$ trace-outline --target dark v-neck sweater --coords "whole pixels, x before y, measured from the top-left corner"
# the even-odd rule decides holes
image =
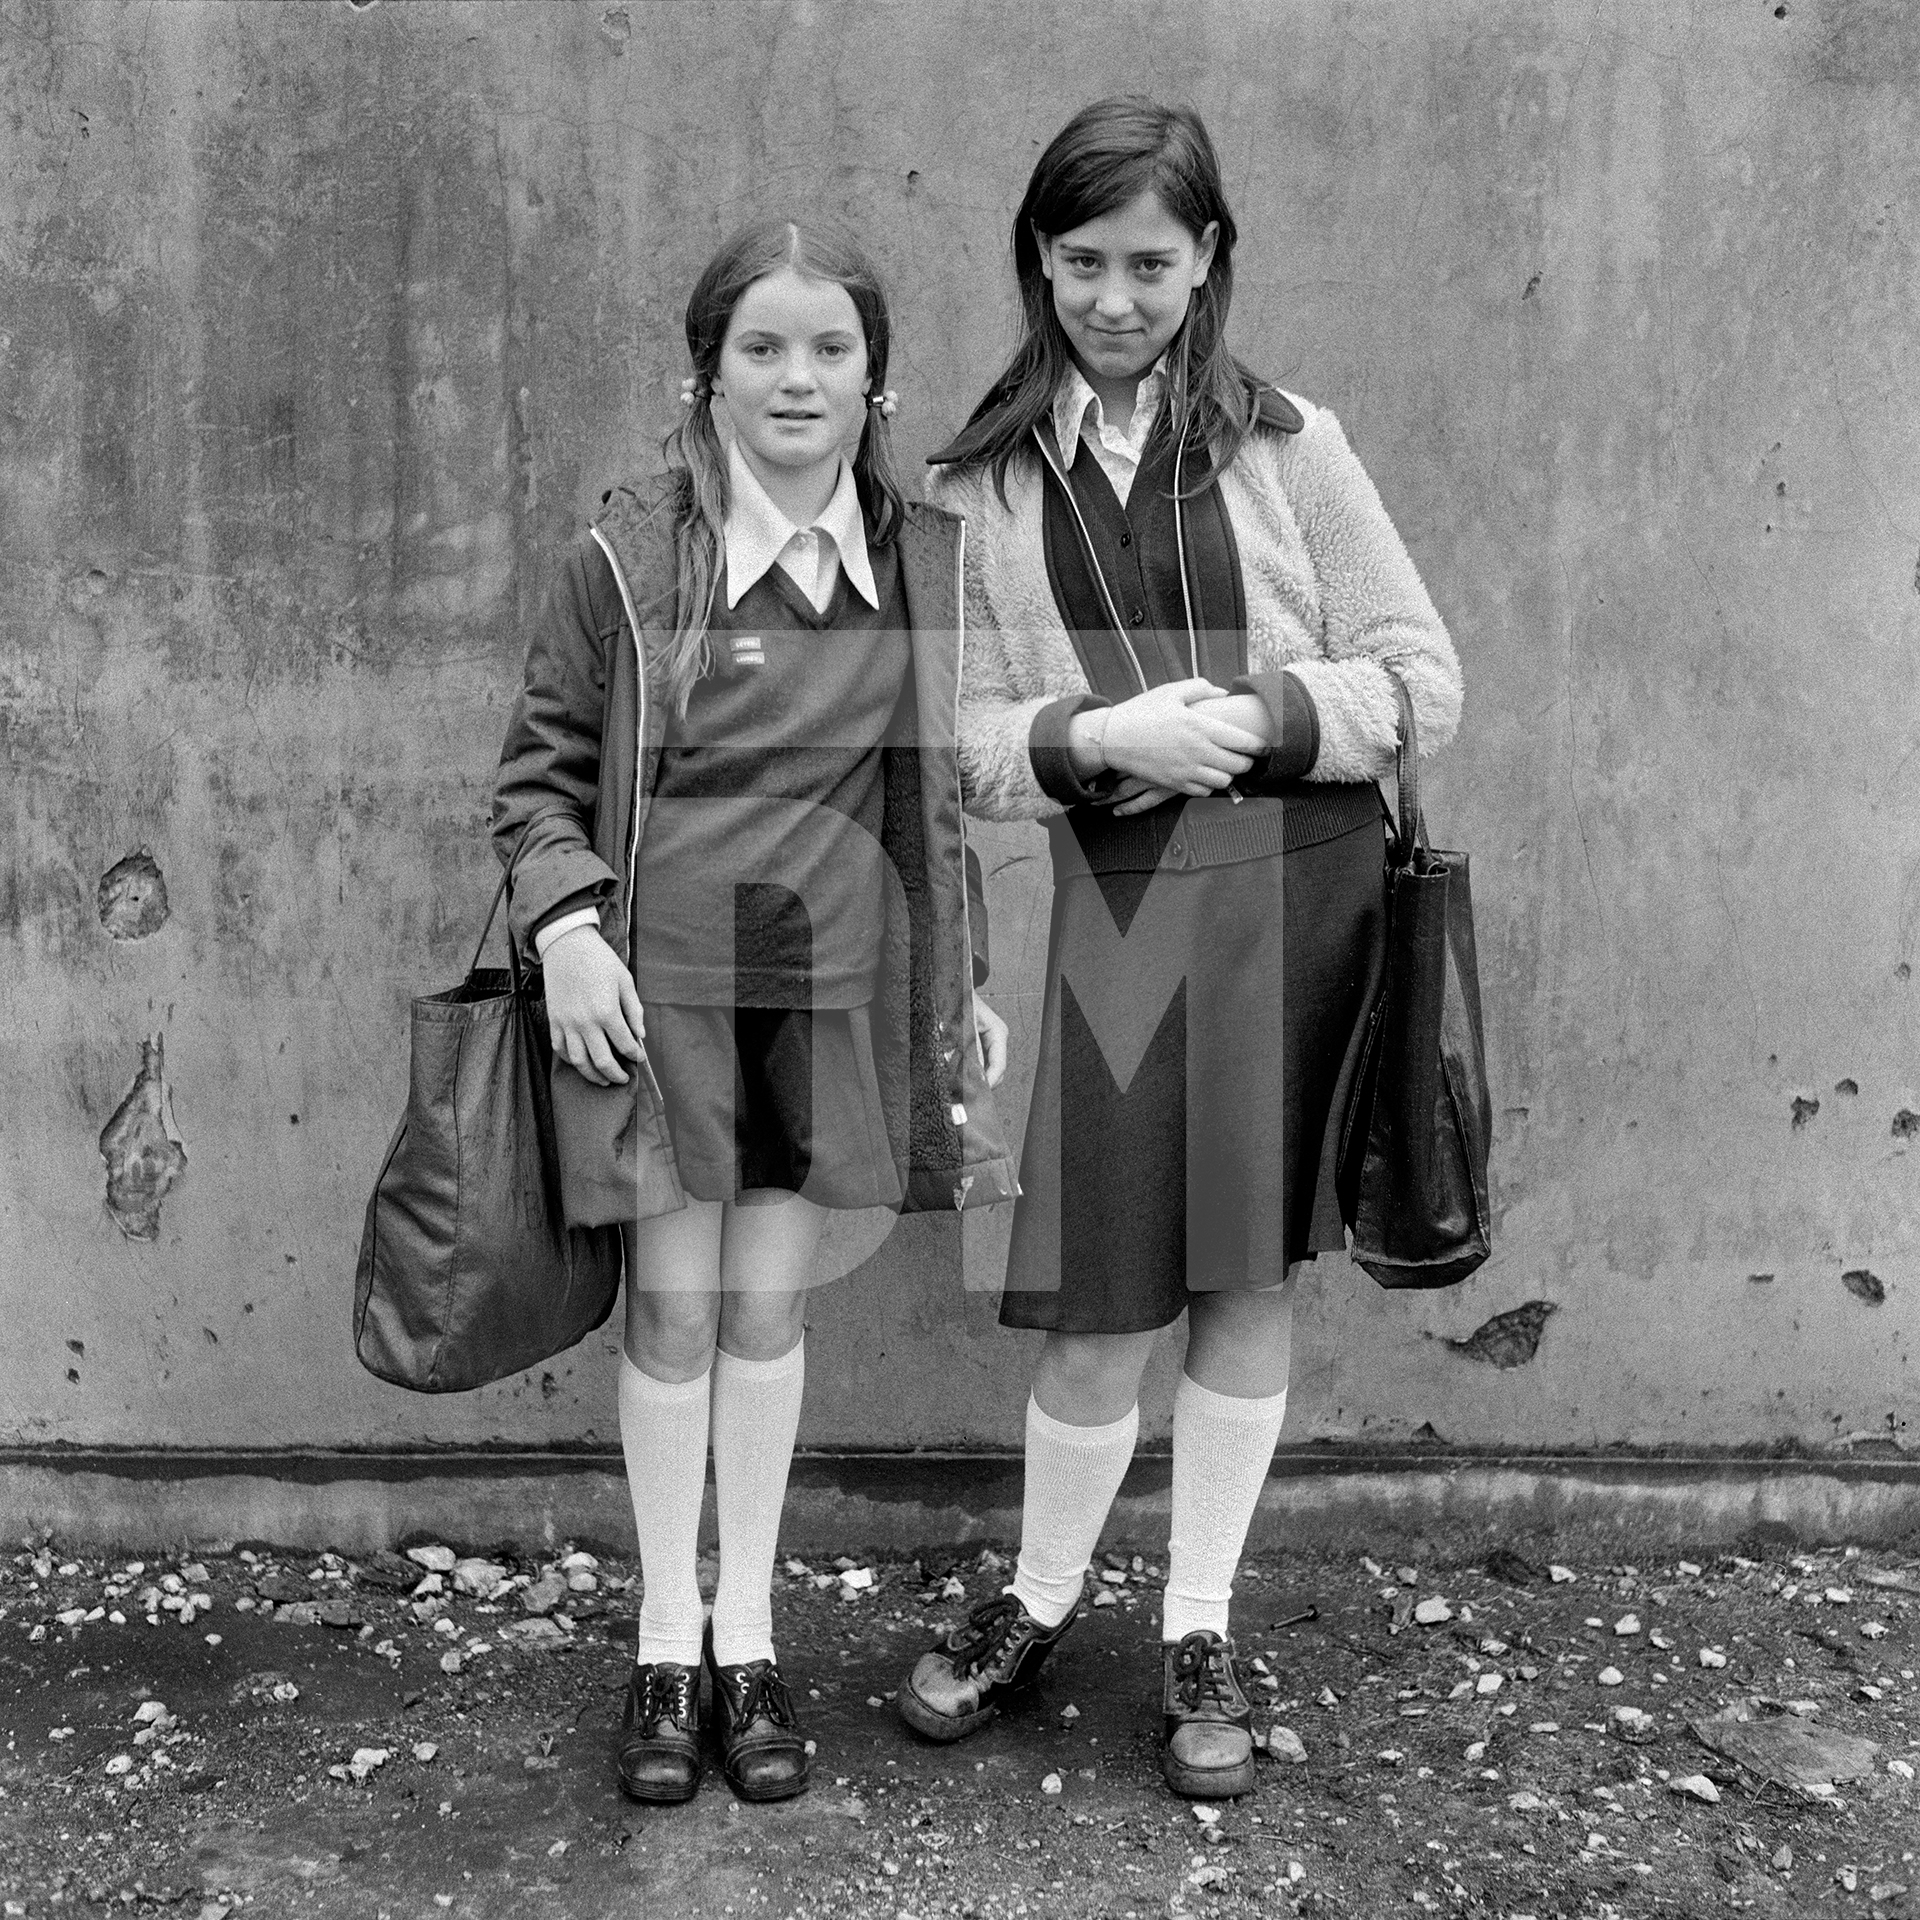
[[[1083,442],[1068,469],[1066,493],[1050,472],[1044,495],[1043,546],[1054,597],[1089,679],[1092,695],[1057,701],[1036,720],[1030,753],[1043,789],[1070,808],[1048,824],[1059,871],[1150,873],[1160,867],[1207,867],[1299,849],[1366,824],[1378,811],[1373,789],[1302,782],[1317,752],[1318,726],[1311,698],[1296,676],[1247,674],[1246,609],[1236,534],[1219,487],[1200,488],[1209,469],[1206,454],[1189,455],[1179,476],[1185,504],[1175,516],[1173,443],[1162,433],[1150,445],[1124,504]],[[1075,710],[1097,701],[1121,702],[1150,687],[1195,677],[1263,698],[1272,714],[1275,744],[1224,796],[1169,800],[1146,814],[1117,815],[1102,803],[1113,783],[1110,775],[1088,784],[1072,773],[1066,731]]]
[[[643,999],[675,1004],[795,1008],[855,1007],[871,1001],[878,959],[885,864],[879,841],[883,799],[881,750],[902,713],[910,663],[907,612],[896,553],[890,546],[870,549],[878,610],[851,592],[843,570],[825,612],[818,612],[777,564],[728,609],[722,580],[709,629],[716,670],[695,684],[685,716],[670,715],[637,872],[635,978]]]

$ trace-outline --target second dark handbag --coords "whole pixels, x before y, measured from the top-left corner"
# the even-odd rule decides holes
[[[503,875],[466,979],[450,990],[413,1000],[409,1099],[368,1203],[356,1277],[353,1329],[357,1357],[377,1377],[421,1392],[461,1391],[519,1372],[569,1348],[608,1319],[620,1282],[623,1256],[618,1226],[568,1229],[564,1223],[550,1088],[551,1041],[537,976],[523,971],[509,935],[508,969],[479,967],[488,931],[512,880]]]
[[[1371,1013],[1340,1155],[1353,1235],[1352,1258],[1385,1288],[1432,1288],[1456,1284],[1490,1256],[1488,1179],[1491,1116],[1467,856],[1430,847],[1418,795],[1418,745],[1414,712],[1406,688],[1395,675],[1400,712],[1397,828],[1387,854],[1388,931],[1384,983]]]

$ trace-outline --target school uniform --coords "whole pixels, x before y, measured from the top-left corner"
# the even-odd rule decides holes
[[[1256,427],[1225,473],[1207,488],[1208,450],[1150,437],[1164,374],[1143,380],[1132,422],[1116,428],[1077,371],[1063,387],[1030,458],[1010,471],[1005,508],[986,473],[943,471],[935,496],[969,520],[968,597],[977,632],[962,690],[960,755],[968,809],[986,817],[1046,820],[1055,880],[1040,1051],[1001,1317],[1007,1325],[1082,1333],[1135,1332],[1171,1323],[1196,1291],[1272,1287],[1296,1261],[1345,1246],[1338,1137],[1384,952],[1383,811],[1374,779],[1391,765],[1395,720],[1389,665],[1409,683],[1426,748],[1451,737],[1460,699],[1452,644],[1334,416],[1266,388],[1255,395]],[[1111,812],[1112,775],[1080,781],[1067,758],[1067,726],[1079,712],[1194,676],[1266,702],[1274,746],[1225,794],[1120,817]]]
[[[713,669],[697,678],[683,714],[660,696],[660,660],[677,627],[679,537],[692,501],[685,472],[608,491],[592,530],[567,558],[534,631],[495,786],[494,842],[514,872],[511,935],[546,952],[591,924],[632,973],[643,1004],[647,1060],[619,1086],[595,1087],[563,1060],[552,1068],[552,1113],[562,1199],[569,1224],[627,1223],[628,1290],[677,1282],[671,1258],[650,1267],[648,1222],[698,1199],[723,1202],[751,1189],[788,1189],[828,1206],[955,1210],[1011,1199],[1015,1181],[975,1041],[971,992],[986,973],[986,924],[964,831],[954,733],[962,640],[959,522],[911,505],[886,543],[870,541],[851,473],[843,462],[831,501],[810,527],[788,523],[737,454],[707,638]],[[804,1385],[804,1339],[781,1357],[752,1361],[720,1348],[697,1379],[657,1379],[622,1350],[617,1405],[645,1587],[618,1748],[622,1790],[654,1805],[688,1799],[700,1779],[704,1659],[730,1788],[743,1800],[782,1799],[805,1788],[809,1753],[773,1653],[769,1581]],[[721,1558],[709,1621],[696,1565],[710,1447]],[[752,1287],[760,1277],[726,1268],[710,1284]]]
[[[1014,1178],[971,1038],[971,988],[985,973],[985,922],[974,859],[964,845],[953,734],[960,647],[958,524],[932,509],[913,507],[894,541],[870,543],[849,468],[813,527],[787,523],[736,451],[730,463],[731,505],[709,631],[714,670],[696,681],[683,716],[647,684],[673,606],[673,491],[658,485],[613,490],[544,615],[504,750],[494,829],[503,857],[526,835],[512,911],[515,935],[544,951],[576,925],[592,922],[632,969],[646,1015],[647,1070],[605,1090],[556,1064],[554,1107],[568,1220],[634,1219],[757,1187],[787,1188],[831,1207],[955,1208],[1012,1198]]]

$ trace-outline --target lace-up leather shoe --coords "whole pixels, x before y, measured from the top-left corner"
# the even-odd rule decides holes
[[[896,1699],[900,1715],[911,1728],[932,1740],[948,1742],[960,1739],[988,1724],[1008,1697],[1033,1682],[1046,1658],[1078,1616],[1072,1611],[1055,1628],[1042,1627],[1013,1594],[1005,1594],[974,1609],[965,1625],[953,1630],[940,1645],[923,1655]]]
[[[796,1725],[790,1691],[772,1660],[723,1665],[715,1661],[709,1636],[706,1655],[714,1692],[714,1719],[721,1745],[725,1777],[739,1799],[757,1802],[784,1799],[802,1793],[808,1785],[810,1766],[804,1736]]]
[[[1194,1799],[1227,1798],[1249,1793],[1255,1784],[1250,1707],[1237,1676],[1232,1642],[1211,1631],[1196,1631],[1165,1647],[1163,1775],[1175,1793]]]
[[[697,1789],[700,1773],[700,1677],[698,1668],[673,1663],[637,1664],[629,1678],[618,1752],[619,1783],[627,1796],[642,1802],[671,1804],[689,1800]]]

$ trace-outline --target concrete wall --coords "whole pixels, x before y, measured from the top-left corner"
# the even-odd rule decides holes
[[[378,1385],[353,1363],[346,1327],[361,1206],[402,1095],[407,996],[456,977],[492,878],[481,829],[503,717],[542,580],[607,479],[646,463],[675,410],[679,304],[712,242],[749,209],[823,201],[863,228],[897,288],[902,449],[916,463],[970,405],[1010,338],[1004,226],[1038,147],[1084,97],[1145,79],[1207,112],[1245,229],[1235,333],[1245,358],[1340,412],[1453,626],[1468,673],[1468,716],[1430,800],[1445,841],[1473,849],[1498,1130],[1498,1254],[1455,1294],[1391,1298],[1334,1264],[1304,1301],[1289,1436],[1569,1446],[1759,1446],[1905,1431],[1917,1407],[1915,951],[1920,882],[1914,664],[1920,633],[1919,13],[1899,0],[1732,0],[1710,7],[1510,0],[893,4],[137,4],[0,0],[0,1058],[0,1440],[219,1447],[612,1441],[610,1340],[491,1391],[435,1402]],[[1030,1349],[957,1288],[917,1222],[818,1302],[805,1436],[812,1444],[1002,1443],[1016,1436]],[[1000,998],[1030,1046],[1045,902],[1037,833],[983,834],[995,875]],[[1445,1344],[1530,1301],[1552,1304],[1533,1357],[1503,1368]],[[176,1174],[149,1224],[138,1169]],[[1171,1343],[1148,1412],[1163,1422]]]

